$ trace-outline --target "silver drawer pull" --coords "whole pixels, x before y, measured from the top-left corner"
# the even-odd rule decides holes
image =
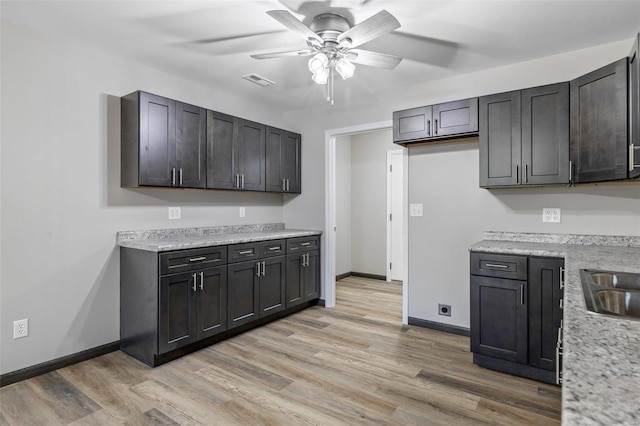
[[[207,259],[206,256],[202,256],[202,257],[189,258],[189,262],[193,262],[206,260]]]
[[[238,254],[243,255],[249,254],[253,254],[253,250],[244,250],[246,251],[242,251],[238,252]]]
[[[269,247],[268,250],[270,251],[279,250],[281,249],[280,246],[272,246],[274,247]]]
[[[308,242],[304,242],[306,243],[302,243],[299,245],[304,246],[308,246],[312,243]]]
[[[496,264],[486,263],[488,264],[485,264],[486,267],[504,269],[508,269],[509,267],[508,265]]]

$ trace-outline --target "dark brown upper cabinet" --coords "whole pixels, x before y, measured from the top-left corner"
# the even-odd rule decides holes
[[[404,144],[415,142],[427,142],[431,140],[436,140],[478,134],[478,98],[469,99],[393,112],[393,138],[395,143]]]
[[[266,162],[265,166],[266,174],[266,191],[274,192],[301,193],[300,172],[301,150],[301,136],[298,134],[267,126],[266,131]]]
[[[234,172],[237,180],[236,189],[260,191],[265,191],[265,143],[266,125],[242,119],[238,119],[238,127],[237,138],[234,145]]]
[[[206,111],[198,107],[144,92],[137,91],[121,98],[121,186],[126,187],[151,186],[167,187],[206,188]]]
[[[567,82],[481,97],[479,102],[480,156],[480,187],[486,187],[553,184],[569,183],[569,86]]]
[[[636,178],[640,176],[640,34],[637,35],[629,59],[629,159],[628,170],[629,178]]]
[[[627,57],[578,78],[570,82],[571,134],[570,150],[571,172],[571,182],[593,182],[626,179],[628,175],[628,99],[628,59]]]

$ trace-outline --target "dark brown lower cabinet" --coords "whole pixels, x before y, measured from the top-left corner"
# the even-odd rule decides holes
[[[278,256],[261,260],[261,274],[259,282],[259,307],[260,317],[264,317],[283,310],[286,306],[285,293],[285,282],[286,276],[285,272],[286,266],[286,256]]]
[[[306,252],[287,255],[286,280],[286,308],[294,306],[320,297],[320,274],[319,253],[318,249]]]
[[[561,351],[562,302],[563,294],[563,273],[564,263],[563,259],[502,255],[487,253],[471,253],[471,271],[481,275],[470,275],[471,313],[471,347],[474,363],[484,367],[559,385],[560,375],[559,355]],[[513,276],[521,279],[504,278],[505,271],[521,264],[520,273],[514,270]],[[474,265],[490,265],[495,271],[495,275],[491,270],[474,268]]]
[[[230,329],[251,322],[259,317],[259,279],[258,262],[250,261],[228,265],[228,328]]]

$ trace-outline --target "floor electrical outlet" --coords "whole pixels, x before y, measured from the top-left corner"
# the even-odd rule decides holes
[[[559,208],[543,208],[543,222],[552,223],[560,223],[561,221],[561,209]]]
[[[13,322],[13,339],[17,339],[27,337],[28,335],[28,319],[24,319],[20,320],[17,320]]]

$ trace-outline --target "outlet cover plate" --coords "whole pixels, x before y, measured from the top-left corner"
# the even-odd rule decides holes
[[[543,222],[552,223],[560,223],[561,221],[561,209],[559,208],[543,208]]]
[[[27,337],[29,332],[28,329],[28,319],[20,319],[22,320],[17,320],[13,322],[13,339],[17,339]]]
[[[239,207],[239,217],[243,218],[243,216],[244,218],[246,214],[246,210],[245,207]]]
[[[423,215],[423,204],[419,203],[417,204],[410,204],[410,216],[413,217],[422,217]]]
[[[168,219],[173,220],[181,219],[181,207],[168,207]]]

